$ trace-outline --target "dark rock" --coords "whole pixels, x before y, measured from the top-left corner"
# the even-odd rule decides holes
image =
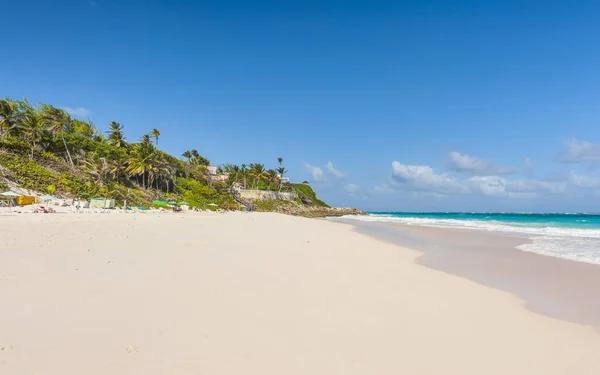
[[[312,200],[306,197],[301,197],[301,200],[303,204],[310,206],[314,205],[313,204]]]

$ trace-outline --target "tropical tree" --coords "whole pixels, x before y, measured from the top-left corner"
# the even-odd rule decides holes
[[[118,148],[127,146],[126,145],[125,137],[123,131],[123,126],[117,122],[113,121],[108,125],[108,131],[106,132],[108,135],[107,142],[112,145]]]
[[[148,146],[152,146],[151,138],[150,134],[144,134],[140,139],[140,143],[141,143]]]
[[[146,171],[148,175],[148,187],[151,189],[155,181],[157,190],[159,189],[159,181],[168,180],[174,173],[174,169],[162,155],[163,154],[155,153],[148,160]]]
[[[26,114],[20,124],[20,126],[23,132],[25,139],[29,144],[31,149],[30,159],[32,160],[34,156],[34,152],[37,142],[41,139],[43,132],[47,130],[39,115],[33,112]]]
[[[8,98],[0,99],[0,137],[5,137],[11,135],[14,129],[17,129],[24,115],[21,113],[19,103],[12,100]]]
[[[263,179],[267,178],[268,174],[267,174],[263,164],[253,163],[254,164],[250,164],[250,169],[249,174],[254,180],[253,184],[253,188],[259,188],[260,183]]]
[[[72,133],[85,138],[92,139],[96,134],[97,136],[97,131],[93,125],[89,122],[78,119],[73,119],[70,124],[70,129]]]
[[[65,148],[67,158],[71,165],[74,165],[72,157],[64,137],[64,134],[68,132],[68,128],[71,122],[71,118],[64,110],[48,105],[42,105],[41,112],[41,119],[45,124],[48,130],[50,130],[54,135],[58,135],[61,139]]]
[[[182,157],[183,157],[188,160],[187,161],[189,164],[191,161],[192,155],[190,151],[185,151],[184,153],[183,151]]]
[[[228,180],[231,186],[232,185],[238,182],[241,174],[240,171],[241,171],[239,166],[236,165],[226,164],[223,167],[223,171],[229,175]]]
[[[246,164],[242,164],[240,168],[240,175],[243,180],[243,184],[245,190],[247,187],[248,168]]]
[[[93,180],[94,183],[101,186],[105,186],[118,172],[119,168],[118,164],[112,162],[105,157],[98,157],[94,154],[90,159],[83,160],[80,166],[81,170],[89,177]]]
[[[210,165],[210,161],[207,159],[201,156],[196,149],[192,149],[194,150],[191,150],[191,160],[192,164],[198,165],[202,165],[206,166]]]
[[[155,128],[154,129],[153,128],[149,134],[150,137],[155,139],[155,145],[158,149],[158,144],[159,138],[161,134],[159,130]]]

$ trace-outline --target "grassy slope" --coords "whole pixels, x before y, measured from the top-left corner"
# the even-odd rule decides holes
[[[297,193],[299,197],[300,198],[304,197],[309,199],[313,202],[314,206],[321,207],[329,207],[326,203],[320,200],[316,197],[316,194],[311,187],[307,184],[291,184]]]

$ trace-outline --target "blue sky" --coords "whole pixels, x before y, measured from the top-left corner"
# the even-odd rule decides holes
[[[104,128],[111,119],[122,123],[130,141],[157,126],[162,132],[161,148],[175,155],[193,147],[216,164],[260,162],[274,168],[277,157],[282,156],[293,180],[309,180],[323,199],[334,205],[355,206],[369,210],[484,211],[600,211],[600,21],[600,3],[591,1],[214,1],[3,0],[0,32],[5,36],[0,61],[0,95],[46,102],[64,107]]]

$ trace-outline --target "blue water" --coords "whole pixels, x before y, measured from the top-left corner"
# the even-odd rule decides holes
[[[577,213],[573,214],[557,213],[448,213],[438,213],[416,212],[405,213],[403,212],[373,212],[372,215],[405,218],[422,218],[440,220],[465,220],[491,222],[504,223],[509,225],[524,226],[547,227],[586,228],[600,228],[600,214],[583,214]]]
[[[344,218],[361,221],[396,223],[410,225],[453,228],[500,233],[525,237],[532,240],[525,244],[517,247],[521,250],[578,261],[600,264],[600,214],[530,213],[449,213],[401,212],[373,212],[366,216],[349,216]]]

